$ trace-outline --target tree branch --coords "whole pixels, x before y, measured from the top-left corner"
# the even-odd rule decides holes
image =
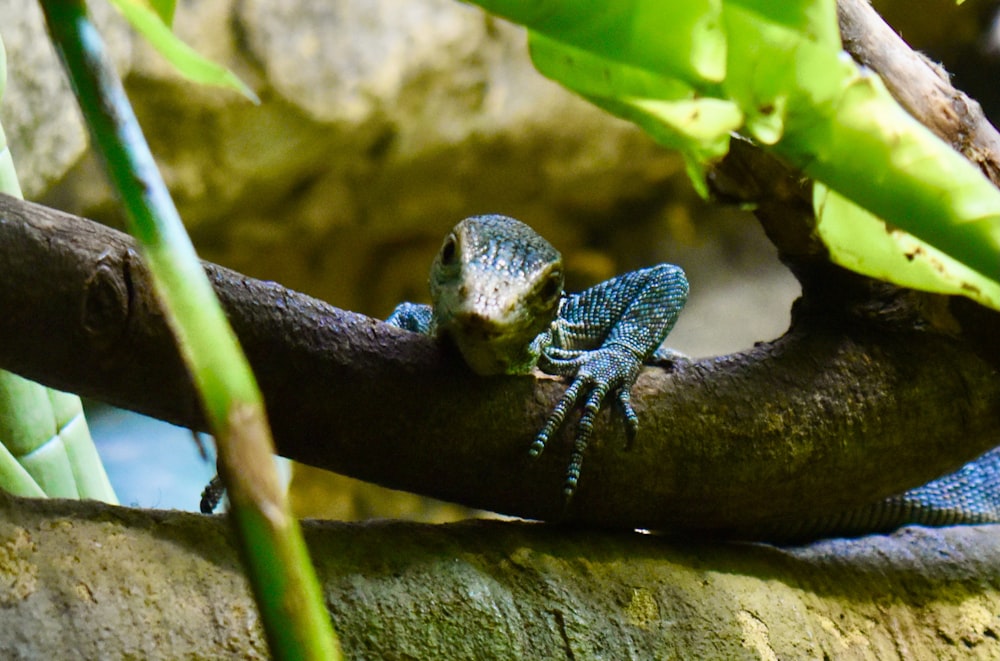
[[[635,389],[635,406],[643,425],[632,449],[625,450],[624,426],[616,412],[602,413],[573,508],[563,512],[560,488],[568,447],[559,441],[535,463],[526,460],[528,445],[564,387],[559,380],[542,375],[480,379],[466,370],[458,357],[437,342],[325,304],[272,283],[257,281],[209,264],[208,273],[260,381],[279,451],[289,458],[378,483],[512,515],[618,527],[663,529],[681,526],[752,537],[768,534],[767,525],[861,504],[916,486],[950,470],[997,444],[1000,425],[1000,383],[994,367],[961,341],[898,319],[856,314],[859,301],[869,301],[868,281],[837,270],[815,305],[799,305],[794,327],[785,337],[742,354],[702,361],[680,369],[646,368]],[[0,199],[0,272],[17,285],[1,288],[0,344],[0,366],[35,380],[190,427],[205,427],[192,390],[128,236],[91,222],[7,197]]]
[[[812,220],[802,182],[776,162],[762,169],[760,151],[739,142],[713,176],[716,190],[736,199],[755,201],[769,234],[804,285],[789,334],[744,353],[670,370],[645,369],[634,391],[642,428],[633,448],[625,451],[623,425],[614,412],[601,415],[573,508],[564,512],[559,488],[567,454],[564,435],[536,462],[527,462],[525,450],[564,386],[545,375],[485,379],[472,376],[456,357],[438,343],[326,305],[311,298],[210,265],[207,269],[261,382],[280,452],[294,459],[390,486],[513,515],[601,525],[661,529],[680,526],[748,537],[766,535],[782,522],[859,505],[910,488],[951,470],[999,442],[1000,400],[998,314],[968,303],[897,290],[830,267],[811,233]],[[0,272],[16,285],[0,295],[0,365],[33,379],[191,427],[204,428],[196,401],[129,239],[97,224],[5,198],[0,201]],[[871,53],[895,35],[883,30],[875,41],[847,37],[858,58],[885,68],[891,88],[907,88],[895,75],[924,77],[955,98],[935,70],[891,66]],[[867,27],[876,16],[863,2],[841,4],[841,20]],[[946,125],[993,143],[988,123],[972,120]],[[979,151],[991,164],[994,154],[986,147]],[[939,105],[914,114],[933,116]],[[894,46],[892,58],[908,54]]]
[[[1000,135],[985,116],[979,103],[951,85],[947,71],[924,56],[912,50],[865,0],[838,0],[838,18],[844,47],[855,60],[878,73],[893,96],[910,114],[978,166],[994,184],[1000,186]]]
[[[995,658],[1000,652],[995,614],[1000,612],[1000,526],[909,530],[855,541],[834,540],[796,549],[664,539],[631,533],[578,532],[539,525],[479,521],[437,526],[398,522],[351,524],[306,521],[304,529],[336,628],[349,658],[547,659],[612,658],[895,658],[903,649],[907,658]],[[65,658],[68,649],[81,658],[259,658],[265,656],[262,633],[229,528],[221,517],[120,508],[92,502],[17,500],[0,493],[0,658]]]

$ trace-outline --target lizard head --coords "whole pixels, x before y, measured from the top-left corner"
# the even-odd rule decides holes
[[[563,291],[563,267],[560,253],[525,223],[498,214],[469,217],[458,223],[444,241],[431,269],[430,286],[436,329],[455,342],[469,366],[479,374],[525,373],[532,370],[538,356],[532,350],[532,341],[549,327],[556,316]]]

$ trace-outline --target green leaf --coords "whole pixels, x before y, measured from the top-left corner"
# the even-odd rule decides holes
[[[640,125],[664,146],[680,149],[696,160],[707,161],[727,153],[730,133],[742,124],[742,115],[736,104],[720,99],[698,97],[692,87],[676,79],[662,77],[647,70],[629,66],[597,56],[590,52],[549,38],[532,31],[529,35],[529,44],[532,60],[541,73],[557,81],[611,113],[628,119]]]
[[[45,493],[33,478],[10,452],[0,443],[0,489],[17,496],[39,498],[47,497]]]
[[[158,7],[158,11],[154,11],[149,4],[138,0],[111,0],[131,25],[145,37],[153,47],[165,57],[183,76],[196,83],[222,87],[237,91],[255,103],[260,102],[252,90],[232,72],[226,68],[203,57],[174,35],[163,18],[162,7]],[[156,5],[174,4],[164,0]]]
[[[58,432],[64,446],[76,487],[81,497],[95,499],[114,504],[118,501],[91,436],[81,400],[78,396],[52,389],[47,389],[48,396]]]
[[[622,2],[575,0],[538,1],[484,0],[478,3],[531,29],[532,56],[539,70],[609,111],[639,124],[661,143],[682,150],[696,186],[704,191],[703,166],[726,151],[729,130],[743,132],[816,180],[990,280],[1000,281],[1000,192],[976,167],[908,115],[890,96],[878,77],[862,69],[841,51],[834,0],[725,0],[689,3],[649,0]]]
[[[149,4],[154,11],[160,18],[163,23],[168,26],[172,26],[176,7],[176,0],[149,0]]]
[[[711,83],[720,81],[725,77],[726,51],[725,35],[721,22],[723,0],[686,0],[682,2],[665,2],[659,0],[553,0],[530,2],[520,0],[483,0],[475,3],[486,9],[561,42],[588,50],[607,58],[660,74],[668,74],[686,82]]]
[[[870,212],[993,280],[1000,280],[1000,192],[979,170],[899,107],[876,76],[858,73],[848,84],[839,100],[838,112],[830,122],[790,128],[785,144],[776,146],[776,151],[798,164],[807,173]]]
[[[822,46],[840,49],[840,34],[837,25],[835,4],[825,0],[803,0],[775,2],[774,0],[728,0],[726,10],[739,7],[758,15],[760,20],[781,25],[791,29]]]
[[[832,261],[854,271],[906,287],[944,294],[965,296],[981,304],[1000,310],[1000,283],[984,276],[908,233],[893,227],[821,184],[815,184],[813,193],[817,219],[817,232],[829,250]]]
[[[839,99],[847,81],[857,73],[856,65],[841,55],[839,34],[821,41],[781,23],[769,20],[732,2],[726,6],[725,19],[729,43],[728,77],[723,85],[724,94],[740,106],[747,118],[743,132],[765,145],[775,145],[783,138],[789,122],[794,126],[820,130],[836,117]],[[835,6],[829,2],[822,2],[832,10]],[[836,29],[835,12],[831,24]]]
[[[78,498],[79,494],[64,442],[60,435],[51,400],[47,388],[6,371],[0,371],[0,440],[9,452],[33,478],[46,495],[53,497]]]

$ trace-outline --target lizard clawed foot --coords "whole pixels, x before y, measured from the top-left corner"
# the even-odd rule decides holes
[[[587,446],[593,433],[593,423],[607,393],[607,384],[597,384],[588,396],[579,422],[578,431],[571,454],[563,489],[564,500],[567,506],[574,494],[581,474],[584,455]]]
[[[529,456],[534,459],[541,455],[552,435],[556,433],[561,426],[567,413],[576,403],[581,389],[585,384],[582,379],[576,378],[560,399],[547,420],[545,425],[536,437],[529,449]]]
[[[225,492],[225,487],[222,482],[221,478],[217,473],[204,489],[201,495],[200,508],[201,513],[206,514],[212,514],[220,503]]]
[[[535,458],[541,455],[549,441],[562,425],[568,412],[575,407],[585,391],[586,396],[571,453],[563,488],[565,503],[569,503],[575,493],[581,474],[584,455],[593,434],[595,420],[604,400],[613,389],[617,391],[617,399],[625,419],[629,446],[634,438],[638,428],[638,418],[631,404],[630,388],[642,363],[624,360],[620,352],[604,348],[578,355],[571,361],[578,370],[575,377],[551,413],[545,425],[530,446],[529,456]]]

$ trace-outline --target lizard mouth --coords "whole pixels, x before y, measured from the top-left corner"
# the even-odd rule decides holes
[[[524,323],[507,324],[473,313],[463,315],[456,315],[443,330],[454,342],[471,368],[481,375],[526,373],[535,365],[528,348],[540,331],[536,324]]]

